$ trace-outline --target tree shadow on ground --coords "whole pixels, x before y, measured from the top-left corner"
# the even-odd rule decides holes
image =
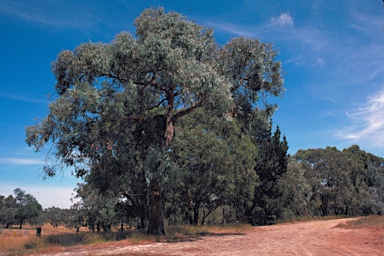
[[[107,232],[93,233],[89,232],[85,233],[66,233],[62,234],[48,235],[47,238],[48,243],[53,244],[64,246],[71,246],[81,244],[90,244],[99,242],[112,241],[118,241],[126,239],[132,236],[132,233],[129,231],[117,231],[113,232]]]
[[[184,242],[191,242],[204,239],[202,238],[211,236],[213,237],[230,236],[241,236],[245,235],[245,233],[235,232],[218,233],[208,232],[199,232],[199,233],[192,235],[174,235],[167,237],[165,241],[169,243]]]

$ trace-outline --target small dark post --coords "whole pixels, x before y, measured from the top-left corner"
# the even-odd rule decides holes
[[[36,232],[36,236],[39,236],[37,237],[41,236],[41,232],[42,228],[41,227],[37,227]]]

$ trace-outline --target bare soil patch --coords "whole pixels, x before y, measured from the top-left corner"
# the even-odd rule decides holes
[[[188,238],[181,242],[159,242],[141,245],[124,245],[118,242],[102,246],[89,246],[81,248],[66,248],[65,251],[55,253],[54,255],[102,255],[184,255],[188,256],[197,255],[217,255],[221,256],[232,255],[347,255],[384,255],[384,228],[380,227],[350,228],[345,228],[337,226],[353,219],[337,219],[335,220],[320,220],[313,221],[272,225],[274,226],[254,227],[243,232],[229,233],[208,233]]]

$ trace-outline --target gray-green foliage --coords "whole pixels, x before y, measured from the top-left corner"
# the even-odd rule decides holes
[[[35,197],[30,194],[26,194],[25,191],[21,190],[20,188],[16,188],[14,191],[16,208],[17,209],[16,214],[16,218],[19,224],[21,229],[24,222],[27,221],[31,224],[34,225],[34,224],[38,224],[39,220],[39,216],[41,215],[42,211],[42,207],[38,202]]]
[[[11,226],[18,223],[21,230],[23,223],[27,222],[32,225],[39,224],[43,223],[42,214],[42,206],[38,202],[36,198],[30,194],[28,194],[20,188],[16,188],[14,191],[14,196],[10,195],[7,197],[0,197],[3,201],[1,202],[0,213],[0,223],[5,225],[7,227]]]
[[[79,201],[74,204],[73,208],[77,210],[77,215],[76,219],[82,220],[82,223],[75,223],[75,226],[83,225],[87,225],[90,230],[95,231],[95,229],[98,231],[102,229],[105,231],[110,230],[113,225],[117,224],[118,220],[116,217],[115,207],[118,202],[119,198],[115,196],[111,193],[107,194],[100,194],[99,191],[88,184],[78,184],[78,188],[76,190],[76,197]]]
[[[233,40],[219,49],[212,38],[212,31],[196,24],[175,13],[165,14],[163,9],[150,9],[144,11],[136,20],[136,38],[126,32],[117,35],[111,44],[91,43],[82,44],[73,51],[62,51],[53,65],[53,71],[57,79],[56,88],[59,97],[51,103],[49,115],[38,124],[27,128],[27,143],[39,151],[48,140],[53,142],[56,149],[55,156],[64,164],[77,166],[76,173],[82,177],[84,169],[83,163],[93,164],[112,151],[112,157],[121,160],[128,157],[120,151],[130,150],[128,145],[147,143],[151,145],[160,145],[162,140],[172,139],[173,133],[172,126],[166,122],[172,123],[198,106],[208,106],[210,110],[228,111],[228,106],[232,106],[238,113],[252,115],[246,107],[253,108],[253,103],[258,102],[261,94],[279,95],[283,92],[280,64],[274,61],[277,52],[270,45],[254,40],[241,38]],[[235,98],[237,105],[230,105],[231,98]],[[54,175],[53,169],[47,168],[47,174]]]
[[[52,67],[56,80],[57,99],[50,104],[48,116],[35,125],[27,127],[27,143],[38,151],[48,142],[53,144],[52,154],[57,160],[44,167],[45,173],[52,177],[65,166],[73,166],[75,176],[86,177],[98,189],[116,194],[132,195],[131,199],[144,206],[148,203],[142,198],[147,182],[152,181],[155,188],[167,189],[168,184],[173,182],[180,170],[184,174],[188,168],[196,169],[192,163],[174,165],[169,155],[172,141],[179,131],[175,130],[175,125],[181,117],[190,115],[196,108],[203,108],[207,119],[211,116],[226,117],[232,120],[239,139],[226,135],[233,145],[239,142],[238,148],[231,146],[233,152],[244,152],[247,144],[253,151],[258,141],[258,131],[267,124],[276,106],[266,100],[271,96],[281,96],[284,90],[280,63],[276,61],[277,51],[269,44],[262,43],[255,39],[237,38],[222,46],[215,42],[212,30],[199,25],[174,12],[166,14],[162,8],[145,10],[135,21],[136,35],[125,32],[119,33],[111,43],[85,43],[73,50],[61,51]],[[240,153],[228,153],[227,141],[217,140],[218,133],[214,132],[204,143],[211,142],[218,154],[208,155],[218,168],[211,170],[212,179],[218,180],[217,184],[225,184],[238,191],[227,194],[233,199],[239,192],[243,197],[240,208],[245,206],[249,196],[249,185],[240,191],[246,175],[251,175],[252,180],[256,176],[249,171],[254,160],[249,157],[242,158]],[[225,165],[224,159],[231,154],[233,161],[240,161],[237,168]],[[222,178],[231,172],[231,179]]]
[[[221,110],[230,105],[230,82],[217,71],[217,62],[213,60],[216,47],[212,35],[212,31],[204,28],[175,13],[165,14],[163,9],[151,9],[144,11],[136,20],[136,38],[126,32],[117,35],[111,44],[91,43],[83,44],[73,51],[62,51],[53,65],[53,71],[57,79],[56,88],[59,97],[51,103],[49,115],[38,124],[27,128],[27,143],[39,151],[48,140],[54,143],[56,149],[54,153],[61,163],[75,166],[77,176],[83,176],[88,166],[101,165],[102,159],[112,152],[111,158],[115,158],[119,161],[126,161],[133,145],[144,144],[148,147],[159,147],[165,142],[169,143],[173,137],[173,123],[181,116],[200,106],[209,105],[212,110]],[[55,175],[55,170],[47,167],[46,171],[48,175]]]
[[[342,151],[337,150],[335,147],[328,147],[324,149],[311,149],[298,151],[294,157],[295,161],[290,164],[294,167],[295,165],[296,173],[291,173],[291,175],[300,176],[300,181],[303,185],[298,189],[292,189],[297,192],[296,199],[302,198],[301,204],[291,205],[290,207],[296,214],[301,215],[305,213],[307,215],[352,215],[378,213],[383,213],[383,188],[381,182],[384,173],[383,166],[383,159],[368,153],[360,149],[356,144]],[[312,190],[305,189],[309,186]],[[292,181],[286,180],[287,184]]]
[[[12,226],[12,225],[17,223],[16,216],[16,206],[14,198],[12,195],[7,196],[9,197],[2,196],[0,197],[1,201],[0,216],[0,223],[5,226],[8,227]]]
[[[55,207],[54,206],[46,209],[44,209],[44,213],[45,221],[50,223],[54,228],[56,228],[61,225],[65,224],[66,217],[65,214],[65,210],[59,209],[61,208]]]
[[[181,119],[177,124],[176,128],[177,134],[174,141],[171,145],[171,153],[172,159],[177,167],[178,172],[173,187],[173,199],[177,191],[180,198],[180,205],[184,213],[188,218],[189,223],[194,224],[198,224],[199,213],[202,206],[207,210],[201,221],[219,206],[226,204],[231,204],[241,207],[252,195],[256,178],[253,170],[254,158],[256,151],[255,145],[251,143],[249,137],[242,134],[236,124],[232,119],[208,116],[202,111],[196,111],[191,115]]]
[[[288,162],[288,166],[287,171],[279,182],[278,187],[284,192],[280,200],[284,202],[284,206],[291,212],[288,217],[293,215],[300,216],[309,216],[309,210],[310,202],[313,196],[312,188],[308,182],[305,176],[305,170],[301,164],[297,162],[294,158],[290,158]]]

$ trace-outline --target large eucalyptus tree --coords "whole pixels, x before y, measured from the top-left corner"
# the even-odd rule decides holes
[[[270,45],[261,43],[256,40],[240,38],[234,40],[222,47],[214,42],[213,31],[197,24],[174,12],[165,15],[163,8],[146,10],[135,20],[136,36],[126,32],[117,35],[111,43],[84,43],[72,51],[66,50],[60,53],[53,65],[53,72],[57,80],[56,85],[57,99],[50,104],[48,116],[35,125],[27,127],[27,143],[38,151],[48,142],[52,143],[54,150],[50,151],[58,161],[47,165],[44,169],[47,175],[54,176],[63,166],[74,166],[74,175],[81,177],[91,174],[103,184],[103,176],[129,177],[131,172],[133,177],[140,177],[141,182],[146,183],[148,203],[148,234],[165,234],[165,227],[163,185],[170,167],[166,163],[170,145],[175,135],[174,123],[181,117],[187,115],[197,108],[204,107],[207,114],[211,113],[236,116],[240,115],[245,116],[258,108],[259,96],[268,94],[279,95],[283,92],[280,64],[274,60],[277,53]],[[273,107],[268,106],[264,111],[270,112]]]

